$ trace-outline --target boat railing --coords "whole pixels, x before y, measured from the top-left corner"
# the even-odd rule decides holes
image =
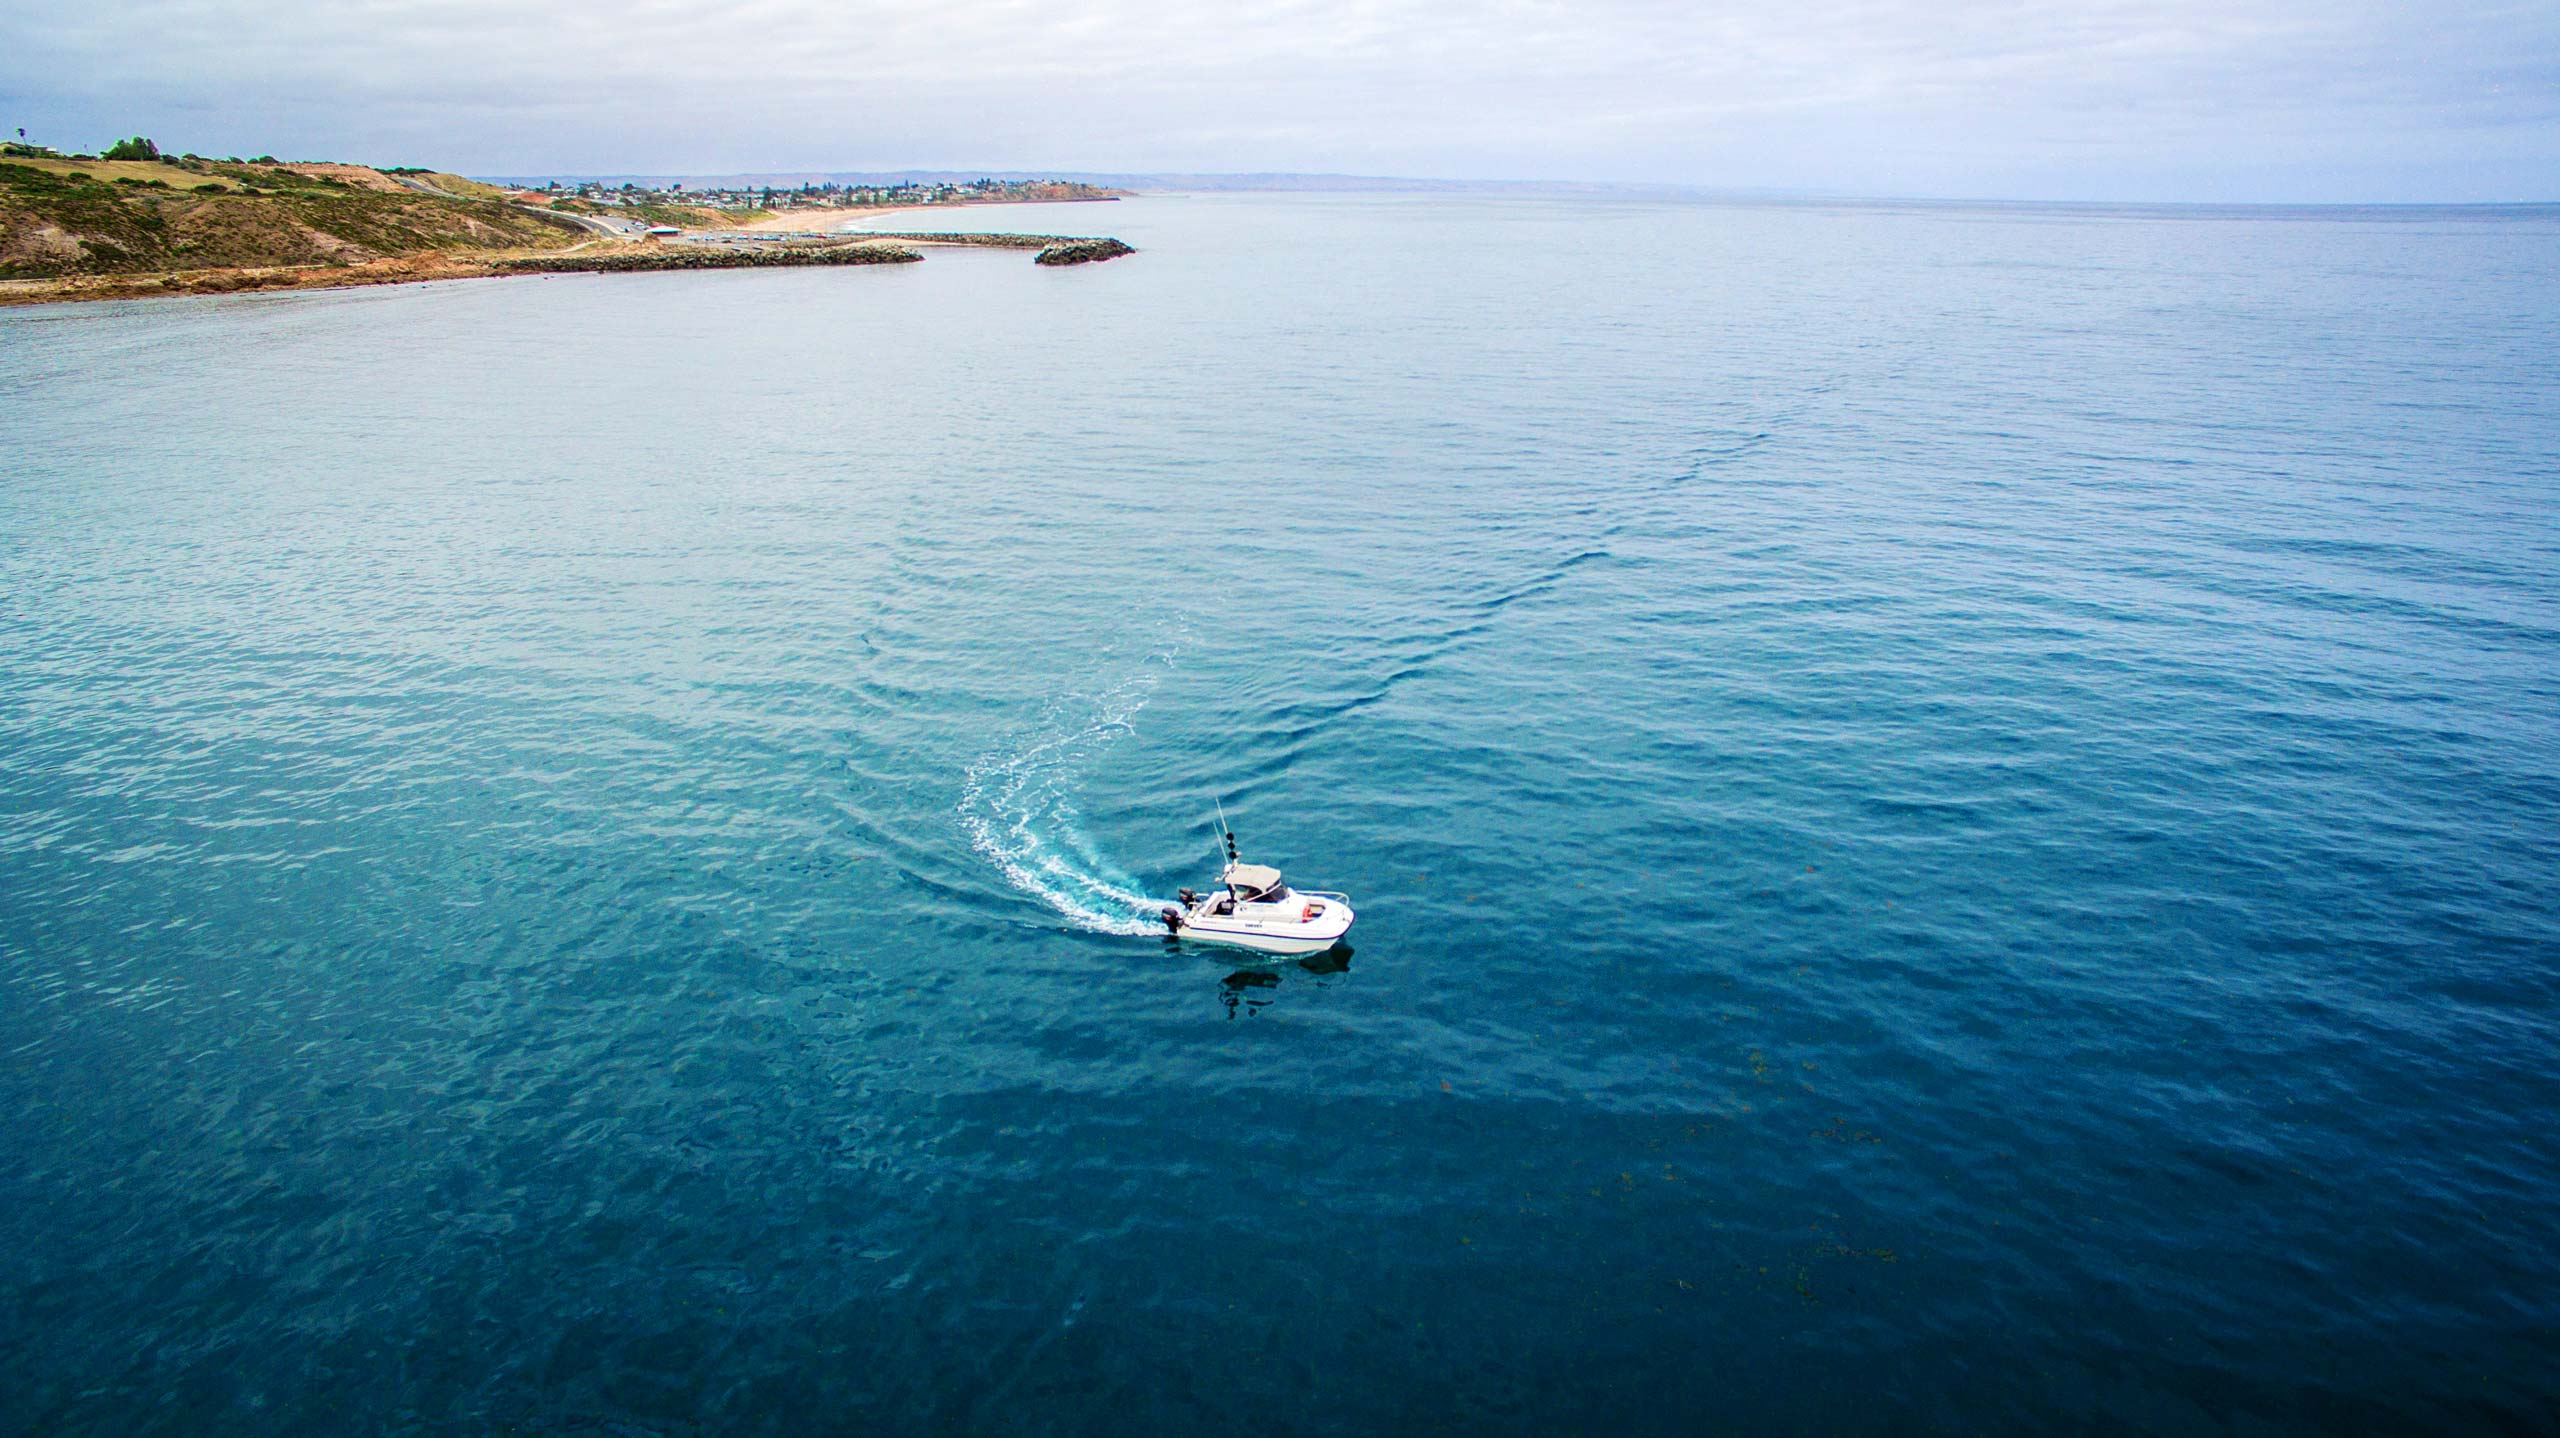
[[[1347,906],[1350,901],[1347,894],[1331,891],[1301,890],[1293,891],[1307,897],[1335,900],[1341,902]]]

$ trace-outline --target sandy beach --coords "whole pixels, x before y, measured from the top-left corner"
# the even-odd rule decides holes
[[[852,225],[902,213],[929,214],[967,208],[988,208],[1022,204],[1109,203],[1120,197],[1105,199],[978,200],[931,205],[911,205],[809,209],[776,212],[756,221],[717,227],[723,230],[744,233],[834,233],[844,231]]]
[[[715,227],[725,231],[745,233],[833,233],[856,221],[898,212],[898,207],[883,206],[793,210],[773,213],[755,221]]]

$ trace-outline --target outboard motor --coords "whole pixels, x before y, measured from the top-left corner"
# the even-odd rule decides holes
[[[1181,904],[1186,910],[1196,905],[1198,901],[1198,896],[1195,891],[1189,888],[1183,888],[1178,891],[1178,898]]]
[[[1167,928],[1169,935],[1178,934],[1182,926],[1184,916],[1182,911],[1171,907],[1165,907],[1159,915]]]

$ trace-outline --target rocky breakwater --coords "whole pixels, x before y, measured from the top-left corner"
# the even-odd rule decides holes
[[[1034,262],[1044,265],[1071,265],[1100,262],[1137,252],[1135,248],[1113,237],[1087,237],[1052,235],[948,232],[876,232],[880,238],[921,244],[1038,250]]]
[[[1135,252],[1133,247],[1115,238],[1097,237],[1093,238],[1065,240],[1045,247],[1035,255],[1035,263],[1050,266],[1073,265],[1105,261]]]
[[[837,245],[758,248],[652,245],[569,254],[517,257],[500,261],[495,268],[514,273],[610,273],[911,263],[923,259],[917,251],[897,244],[858,243]]]

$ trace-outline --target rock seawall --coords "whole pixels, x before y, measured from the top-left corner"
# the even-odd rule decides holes
[[[1105,261],[1136,252],[1134,248],[1115,238],[1100,237],[1065,241],[1047,246],[1035,256],[1035,263],[1046,266],[1065,266]]]
[[[1037,250],[1034,262],[1045,265],[1067,265],[1100,262],[1137,252],[1134,247],[1113,237],[953,232],[871,232],[884,239],[925,244]]]
[[[816,248],[786,248],[751,250],[704,247],[655,247],[564,255],[521,257],[499,261],[495,268],[517,273],[608,273],[887,264],[921,261],[921,254],[904,246],[863,244]]]

